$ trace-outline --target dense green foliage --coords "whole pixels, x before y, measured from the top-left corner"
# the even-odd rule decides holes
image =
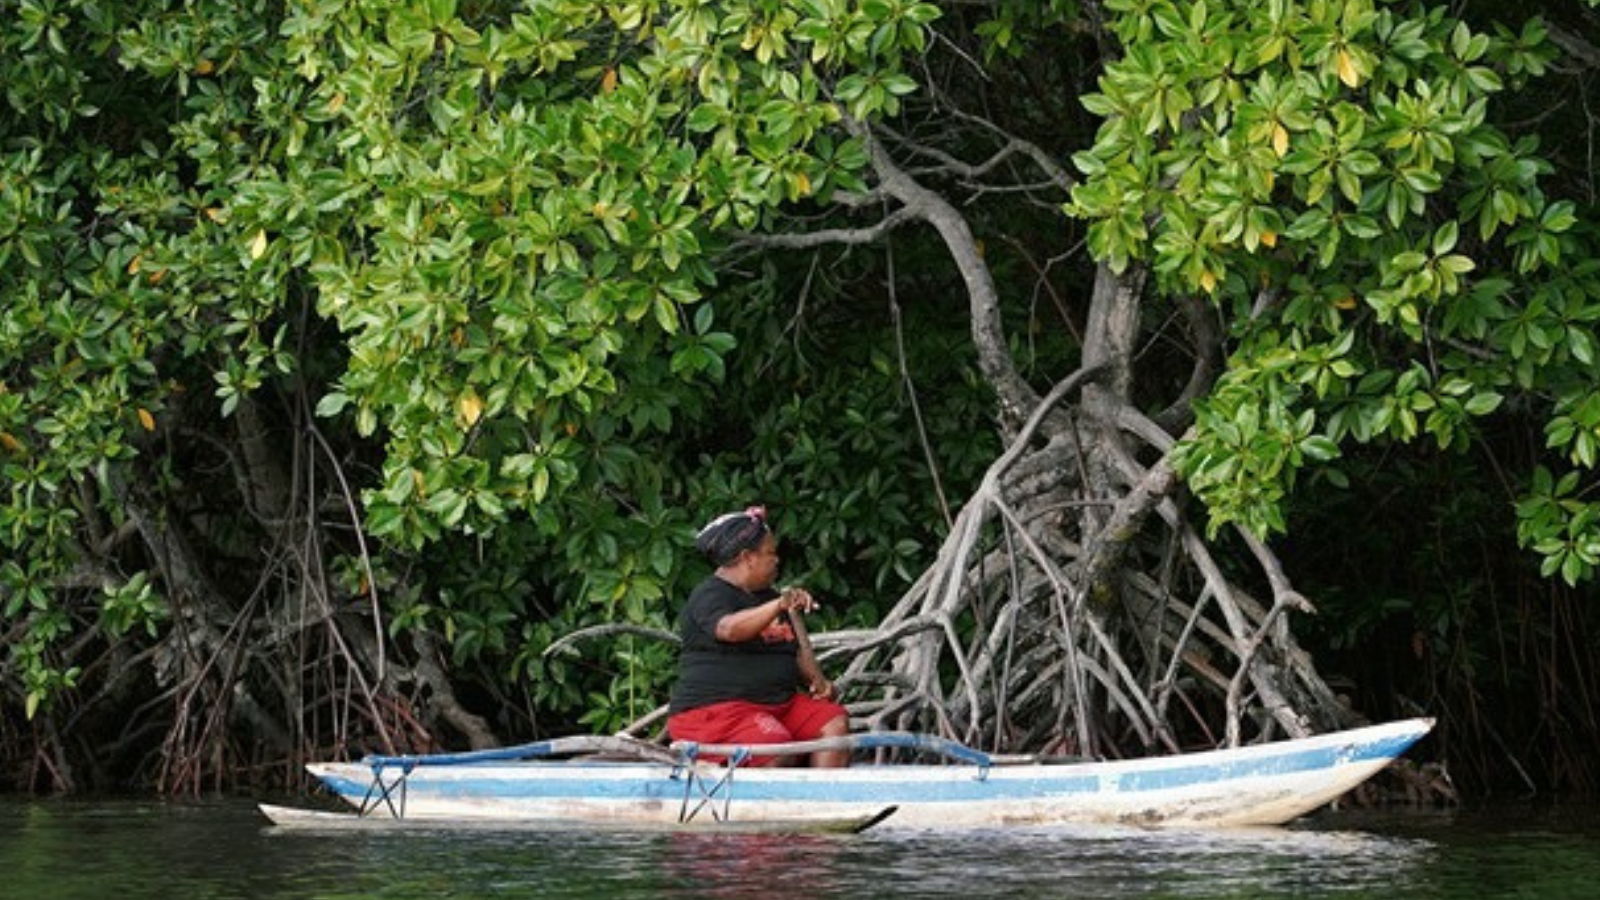
[[[440,637],[457,683],[499,714],[612,729],[655,706],[670,668],[671,648],[623,637],[575,657],[543,655],[558,636],[601,621],[664,627],[700,568],[687,550],[694,525],[719,510],[766,501],[787,543],[785,569],[825,594],[828,622],[866,621],[931,560],[948,514],[997,450],[987,387],[973,372],[966,308],[945,265],[912,239],[899,246],[926,288],[885,302],[882,251],[755,255],[743,241],[807,217],[835,225],[867,189],[867,152],[852,122],[936,122],[947,95],[988,77],[1021,89],[987,107],[1083,172],[1064,218],[972,206],[993,234],[992,255],[1041,385],[1058,378],[1074,350],[1028,306],[1029,271],[1005,239],[1063,247],[1084,226],[1088,253],[1120,270],[1150,265],[1157,294],[1206,296],[1228,329],[1229,362],[1181,456],[1182,472],[1217,522],[1281,532],[1310,478],[1338,487],[1363,470],[1351,447],[1426,439],[1453,453],[1483,443],[1482,423],[1511,415],[1542,430],[1544,448],[1515,473],[1517,539],[1570,585],[1600,567],[1600,509],[1591,496],[1600,444],[1595,332],[1600,299],[1586,209],[1546,184],[1554,166],[1501,100],[1548,69],[1556,55],[1540,23],[1473,28],[1422,2],[1127,0],[937,4],[909,0],[290,0],[0,0],[0,627],[8,640],[0,693],[30,718],[122,697],[108,658],[146,663],[154,695],[213,667],[202,658],[177,677],[161,646],[247,619],[268,633],[288,614],[260,610],[259,597],[327,596],[330,616],[369,617],[389,638]],[[1356,635],[1375,610],[1354,608],[1330,631]],[[1057,282],[1080,289],[1093,261],[1082,257]]]
[[[833,344],[826,368],[750,353],[724,363],[737,339],[719,320],[742,318],[745,341],[768,341],[765,323],[785,317],[768,271],[746,288],[727,283],[721,313],[701,298],[718,280],[707,260],[717,232],[757,226],[775,206],[853,182],[860,147],[820,131],[841,117],[890,111],[913,83],[897,70],[905,52],[922,49],[933,7],[916,3],[814,4],[807,15],[702,3],[433,3],[6,3],[4,135],[0,432],[5,468],[3,581],[12,666],[30,715],[80,676],[63,644],[87,630],[111,641],[173,628],[171,605],[240,603],[250,586],[227,585],[228,598],[175,597],[157,578],[162,546],[127,540],[137,518],[171,515],[185,532],[232,501],[250,512],[200,548],[215,571],[272,572],[248,548],[273,546],[271,516],[227,482],[257,477],[227,418],[240,412],[308,430],[273,449],[303,466],[333,447],[359,490],[368,546],[341,540],[331,563],[338,597],[380,596],[390,633],[419,629],[444,635],[458,665],[480,660],[528,683],[537,706],[566,717],[596,706],[564,663],[539,656],[553,637],[595,620],[664,625],[696,564],[685,551],[694,524],[717,510],[764,498],[802,551],[788,565],[829,590],[885,591],[911,577],[940,520],[931,492],[919,488],[923,442],[896,413],[908,401],[900,361],[844,321],[808,325],[794,347]],[[662,647],[648,651],[637,702],[595,712],[608,726],[648,708],[667,667]],[[912,349],[943,371],[963,352],[931,309]],[[981,390],[935,399],[932,442],[967,426]],[[986,457],[984,440],[961,443],[948,462],[959,485]]]
[[[1095,219],[1090,246],[1119,268],[1147,258],[1167,290],[1212,295],[1233,329],[1233,346],[1227,374],[1202,407],[1200,436],[1188,447],[1181,467],[1217,522],[1239,521],[1262,533],[1285,530],[1282,499],[1300,471],[1336,457],[1342,444],[1430,439],[1443,449],[1473,440],[1475,420],[1494,413],[1511,392],[1543,406],[1548,447],[1564,458],[1565,474],[1539,467],[1519,511],[1523,539],[1572,585],[1589,577],[1600,560],[1599,509],[1577,497],[1600,452],[1600,406],[1593,393],[1600,291],[1589,226],[1579,229],[1574,201],[1547,195],[1538,179],[1552,171],[1533,135],[1514,139],[1489,117],[1489,98],[1546,70],[1554,54],[1538,21],[1516,32],[1478,33],[1436,9],[1420,15],[1404,4],[1313,3],[1303,6],[1280,1],[1231,8],[1205,4],[1112,3],[1129,56],[1111,65],[1088,106],[1107,118],[1094,147],[1076,158],[1090,178],[1076,194],[1077,209]]]

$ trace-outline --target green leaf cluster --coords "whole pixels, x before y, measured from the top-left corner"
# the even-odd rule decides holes
[[[1177,455],[1180,470],[1210,510],[1212,529],[1237,522],[1260,534],[1285,530],[1284,503],[1302,471],[1312,470],[1340,484],[1345,476],[1329,465],[1349,442],[1409,441],[1426,436],[1443,448],[1463,448],[1475,440],[1477,421],[1498,411],[1509,397],[1542,408],[1549,444],[1575,472],[1593,472],[1595,438],[1585,400],[1592,392],[1599,283],[1593,278],[1592,231],[1573,202],[1547,193],[1551,169],[1533,135],[1517,135],[1495,121],[1496,97],[1546,69],[1556,54],[1540,21],[1482,32],[1426,3],[1361,0],[1230,2],[1223,0],[1110,0],[1111,26],[1127,48],[1083,103],[1103,120],[1093,145],[1073,158],[1085,177],[1067,210],[1089,223],[1091,252],[1117,270],[1148,265],[1164,293],[1204,295],[1218,306],[1230,329],[1231,357],[1217,390],[1197,405],[1198,429]],[[1528,543],[1571,580],[1588,573],[1553,557],[1558,535],[1553,520],[1520,514]],[[1561,521],[1574,534],[1594,535],[1592,520],[1582,516]]]
[[[671,406],[650,402],[662,385],[716,383],[734,342],[700,303],[715,279],[707,256],[727,228],[755,229],[779,205],[853,187],[865,157],[858,145],[826,134],[843,117],[892,113],[915,84],[899,66],[922,46],[935,8],[916,2],[816,0],[808,3],[428,4],[381,16],[361,4],[298,5],[285,15],[286,61],[305,77],[291,91],[305,133],[294,162],[240,183],[231,217],[244,234],[268,235],[259,265],[282,254],[311,276],[320,311],[347,334],[351,359],[339,389],[319,406],[325,414],[352,414],[360,432],[386,439],[383,484],[366,497],[374,531],[417,548],[449,531],[491,532],[513,511],[533,512],[586,479],[586,459],[622,425],[633,435],[665,434],[674,421]]]

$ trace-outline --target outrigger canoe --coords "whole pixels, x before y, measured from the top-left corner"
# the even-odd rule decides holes
[[[1432,719],[1412,719],[1292,740],[1160,757],[1112,761],[1062,761],[988,754],[938,737],[905,733],[869,733],[822,741],[753,747],[676,744],[669,748],[625,737],[574,737],[487,751],[418,756],[371,756],[359,762],[310,763],[308,770],[354,811],[329,814],[264,805],[263,812],[279,825],[396,824],[580,827],[623,829],[707,828],[740,831],[859,831],[876,825],[925,829],[1096,824],[1225,827],[1283,824],[1329,803],[1374,775],[1430,731]],[[762,754],[799,753],[842,745],[855,751],[894,750],[936,755],[938,760],[914,763],[859,764],[845,769],[770,768],[744,766],[756,749]]]

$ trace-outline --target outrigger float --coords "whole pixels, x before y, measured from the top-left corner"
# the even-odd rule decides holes
[[[434,825],[569,827],[639,830],[700,828],[760,832],[858,832],[875,826],[928,829],[1095,824],[1200,827],[1281,825],[1329,803],[1374,775],[1430,731],[1432,719],[1412,719],[1299,739],[1177,755],[1118,761],[1059,761],[1031,756],[989,754],[935,736],[894,732],[761,747],[677,744],[669,748],[627,737],[579,736],[476,752],[409,756],[370,756],[357,763],[310,763],[307,770],[354,810],[332,813],[263,805],[263,813],[279,825],[383,827],[403,823]],[[940,757],[941,762],[860,764],[844,769],[770,768],[745,765],[753,755],[797,754],[842,747],[863,751],[915,751]]]

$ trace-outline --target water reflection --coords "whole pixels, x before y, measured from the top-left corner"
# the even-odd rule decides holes
[[[782,885],[810,897],[832,897],[854,892],[843,877],[842,857],[851,838],[838,836],[745,834],[680,833],[668,835],[662,843],[661,867],[669,880],[670,896],[713,898],[717,900],[773,900],[775,887]]]
[[[1095,828],[1022,832],[1005,831],[875,837],[877,854],[886,857],[889,880],[916,886],[908,896],[939,897],[972,896],[976,886],[983,896],[1133,898],[1158,897],[1306,897],[1335,884],[1344,892],[1388,887],[1426,865],[1435,850],[1430,841],[1358,833],[1275,830],[1211,832]]]
[[[1213,898],[1217,900],[1334,897],[1350,900],[1476,900],[1483,897],[1590,898],[1600,880],[1600,821],[1586,810],[1572,817],[1487,815],[1418,816],[1401,813],[1317,819],[1289,829],[1210,832],[1127,829],[878,831],[854,837],[684,833],[635,834],[522,830],[419,829],[310,832],[270,829],[245,802],[169,806],[120,802],[19,804],[0,801],[0,898],[196,900],[355,900],[436,900],[475,897],[605,900],[692,898],[735,900],[1018,897],[1025,898]]]

